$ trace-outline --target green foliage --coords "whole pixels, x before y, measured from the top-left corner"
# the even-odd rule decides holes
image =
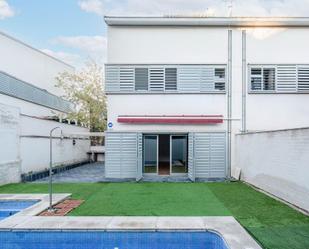
[[[95,132],[104,131],[106,128],[106,97],[104,91],[103,70],[101,66],[92,61],[88,61],[83,69],[74,73],[64,72],[62,73],[56,78],[57,82],[56,87],[61,88],[64,92],[63,98],[69,101],[75,105],[75,110],[67,116],[69,117],[67,118],[76,120],[81,123],[84,123],[90,126],[89,127],[91,132]]]

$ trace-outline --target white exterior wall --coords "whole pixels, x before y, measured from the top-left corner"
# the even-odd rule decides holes
[[[191,27],[162,27],[146,26],[142,27],[126,26],[108,26],[108,63],[115,64],[228,64],[228,28],[214,28],[197,26]],[[226,119],[223,124],[215,125],[147,125],[123,124],[117,123],[117,115],[157,115],[222,114],[227,118],[227,94],[169,94],[108,94],[108,121],[113,123],[112,131],[152,131],[178,132],[199,131],[226,131]],[[248,131],[257,131],[305,127],[309,127],[309,94],[249,94],[248,67],[246,73],[246,125]],[[246,67],[250,64],[309,64],[309,51],[306,46],[309,42],[309,28],[291,28],[285,29],[271,28],[265,28],[248,29],[246,43]],[[241,129],[242,113],[242,28],[232,28],[232,35],[232,128],[231,169],[233,173],[239,162],[238,157],[244,154],[236,145],[236,135]],[[278,170],[275,166],[273,170],[274,174]],[[256,167],[252,164],[246,167]],[[302,167],[297,170],[302,171]]]
[[[133,124],[117,123],[117,119],[118,115],[194,115],[219,114],[226,115],[225,96],[224,94],[149,94],[128,94],[126,95],[108,95],[107,104],[108,102],[108,122],[113,122],[113,127],[108,130],[117,131],[172,131],[177,132],[200,131],[221,131],[225,129],[225,124],[201,125],[167,125],[148,124],[150,125]]]
[[[309,169],[308,165],[309,159],[309,128],[305,129],[300,129],[254,133],[245,134],[236,136],[236,148],[240,153],[237,154],[237,166],[241,168],[241,178],[246,181],[282,199],[306,210],[309,211]]]
[[[0,158],[0,184],[20,181],[20,174],[45,170],[49,165],[49,130],[59,125],[65,133],[88,132],[87,128],[80,127],[42,119],[49,116],[56,116],[60,114],[65,114],[53,109],[6,95],[0,93],[0,112],[1,116],[0,125],[0,143],[1,147]],[[55,77],[60,73],[66,71],[73,72],[74,68],[67,64],[45,54],[17,40],[0,32],[0,71],[4,72],[16,78],[48,91],[53,94],[60,96],[63,91],[54,87],[56,82]],[[87,152],[90,146],[90,141],[87,139],[76,139],[76,145],[73,146],[71,137],[62,140],[54,139],[54,166],[83,162],[87,160]],[[7,113],[11,113],[8,117],[16,119],[16,125],[5,125]]]
[[[228,50],[227,37],[227,29],[222,28],[192,27],[126,27],[110,26],[108,30],[108,63],[121,64],[170,64],[227,64],[227,54]],[[141,95],[112,95],[108,95],[109,109],[108,107],[109,118],[114,124],[114,130],[127,128],[131,130],[129,126],[115,124],[115,116],[123,114],[133,115],[138,114],[188,114],[192,113],[203,114],[226,114],[226,101],[226,97],[208,94],[171,94],[153,95],[149,94]],[[247,39],[246,60],[247,64],[278,64],[282,63],[293,64],[309,64],[309,50],[305,48],[309,42],[309,34],[308,29],[300,28],[281,29],[277,28],[247,29]],[[308,94],[247,94],[247,130],[256,130],[280,129],[298,127],[304,127],[309,125],[309,116],[305,114],[309,112],[309,105]],[[242,29],[233,29],[232,52],[232,87],[233,119],[241,119],[242,65]],[[240,131],[241,120],[233,120],[233,132]],[[216,106],[208,107],[209,102]],[[160,107],[163,102],[165,107]],[[187,113],[182,112],[181,109],[185,110]]]
[[[257,130],[267,130],[305,127],[309,126],[309,94],[247,94],[247,129],[252,131]],[[309,64],[309,51],[307,47],[309,43],[309,29],[292,29],[265,29],[249,30],[247,33],[247,63],[252,64],[278,64],[282,63],[291,64]]]
[[[227,64],[227,31],[224,29],[208,29],[197,27],[176,27],[172,28],[168,27],[118,27],[110,26],[108,29],[108,56],[107,63],[134,64],[150,64],[155,63],[170,64],[200,64]]]
[[[108,63],[131,64],[227,64],[227,31],[223,29],[188,28],[152,27],[109,27],[108,32]],[[195,131],[221,131],[225,129],[225,124],[209,125],[139,125],[121,124],[117,123],[118,115],[201,115],[221,114],[226,116],[226,94],[127,94],[115,95],[110,94],[107,101],[108,105],[108,121],[113,123],[112,131],[172,131],[176,132]]]
[[[20,120],[21,131],[20,146],[21,160],[22,158],[21,167],[22,173],[35,172],[41,171],[47,169],[49,166],[49,137],[49,133],[52,128],[59,126],[62,130],[64,134],[83,132],[88,132],[89,129],[77,126],[65,124],[53,121],[44,120],[21,115]],[[71,138],[66,138],[62,140],[59,139],[53,140],[53,166],[66,165],[87,161],[88,157],[87,153],[90,147],[90,139],[76,139],[76,143],[74,146]],[[60,136],[60,130],[54,131],[54,136]]]
[[[0,63],[0,70],[26,82],[30,83],[40,88],[42,88],[58,96],[62,94],[61,89],[54,87],[56,82],[55,78],[59,73],[64,71],[73,72],[74,68],[67,64],[45,54],[28,46],[21,42],[0,32],[0,52],[1,56]]]
[[[56,122],[54,121],[39,119],[49,115],[54,115],[53,110],[31,103],[11,97],[3,95],[0,95],[0,101],[5,100],[5,105],[1,103],[0,112],[3,113],[9,108],[16,110],[16,118],[18,118],[17,130],[13,127],[9,129],[14,129],[14,133],[8,132],[0,126],[0,128],[3,132],[0,133],[2,146],[1,147],[0,161],[4,164],[14,161],[18,161],[20,170],[21,173],[25,174],[31,172],[36,172],[44,170],[49,167],[49,131],[58,125],[63,131],[66,134],[82,132],[88,132],[87,128]],[[88,159],[87,153],[90,147],[90,139],[76,139],[76,145],[73,146],[71,137],[70,139],[67,138],[62,140],[58,139],[54,140],[53,154],[54,156],[54,166],[64,165],[82,162]],[[53,134],[59,137],[59,129]],[[8,101],[14,107],[7,106]],[[17,136],[17,140],[13,140],[12,136]],[[19,108],[15,106],[21,106]]]
[[[20,182],[20,176],[21,170],[20,163],[19,139],[20,129],[20,122],[19,109],[15,107],[11,106],[4,105],[0,103],[0,150],[0,185],[15,182]]]
[[[21,159],[22,157],[21,170],[22,174],[26,174],[30,172],[37,172],[49,169],[49,138],[40,138],[22,137],[20,141]],[[88,156],[86,153],[89,149],[90,145],[89,140],[76,139],[76,143],[74,146],[72,143],[72,139],[53,139],[53,167],[58,166],[64,165],[68,165],[76,163],[84,162],[88,160]],[[59,126],[65,126],[64,124]]]

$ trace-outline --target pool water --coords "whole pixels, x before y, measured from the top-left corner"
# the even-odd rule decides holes
[[[29,207],[38,202],[38,201],[33,200],[27,201],[9,201],[11,200],[5,201],[1,200],[0,203],[0,220],[5,219],[5,218],[15,214],[20,211],[24,209]]]
[[[2,231],[0,234],[0,248],[38,249],[122,249],[226,249],[228,248],[222,238],[217,234],[212,232],[190,231],[175,232],[171,231],[167,232],[152,232],[148,231],[132,232],[115,232],[93,231]]]

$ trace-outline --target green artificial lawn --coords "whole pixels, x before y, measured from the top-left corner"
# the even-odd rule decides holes
[[[220,183],[87,183],[65,184],[54,184],[54,192],[61,193],[72,193],[72,198],[86,200],[81,206],[71,212],[69,215],[74,216],[125,215],[132,216],[136,215],[147,216],[234,216],[242,225],[264,248],[277,249],[309,249],[309,218],[284,204],[269,197],[240,182],[231,183]],[[0,193],[46,193],[48,190],[48,184],[11,184],[0,187]]]

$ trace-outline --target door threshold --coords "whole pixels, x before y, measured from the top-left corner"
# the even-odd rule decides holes
[[[141,181],[146,182],[191,182],[191,180],[187,177],[189,176],[172,176],[168,175],[164,176],[151,176],[147,175],[149,176],[143,176],[143,179],[142,177]]]

